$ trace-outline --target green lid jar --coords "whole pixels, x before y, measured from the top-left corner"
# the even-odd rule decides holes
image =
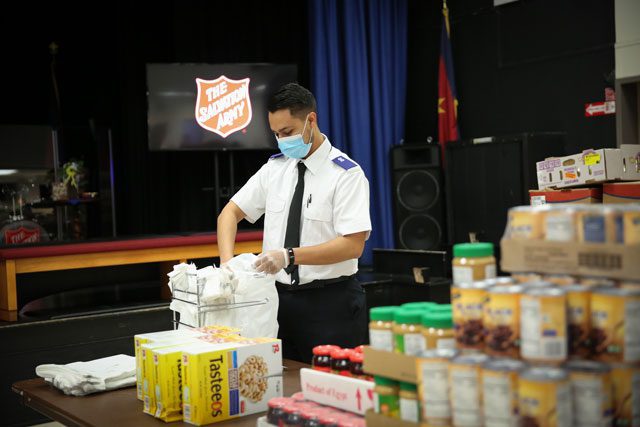
[[[464,243],[454,245],[453,250],[454,258],[452,263],[453,271],[453,281],[454,285],[474,282],[496,277],[496,260],[494,256],[494,249],[492,243]]]
[[[442,311],[433,311],[423,314],[422,319],[422,331],[425,341],[426,350],[437,349],[455,349],[455,340],[453,324],[452,312],[444,310]]]
[[[422,316],[425,310],[417,309],[401,309],[395,311],[394,320],[393,331],[395,347],[394,348],[395,352],[413,356],[419,356],[425,349],[425,345],[424,338],[422,334]]]
[[[387,378],[375,375],[374,380],[375,385],[374,389],[375,397],[375,411],[378,413],[395,418],[399,418],[399,385],[397,381]]]
[[[401,305],[402,310],[403,309],[418,309],[427,310],[432,308],[436,306],[438,304],[431,302],[410,302]]]
[[[375,349],[392,352],[394,348],[393,326],[394,316],[399,307],[395,306],[386,306],[382,307],[370,308],[369,338],[370,346]]]
[[[450,304],[438,304],[432,307],[431,307],[429,311],[436,312],[452,312],[452,305]]]

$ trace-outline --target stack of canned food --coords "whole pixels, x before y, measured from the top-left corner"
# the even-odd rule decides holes
[[[427,423],[434,414],[439,421],[447,411],[441,403],[449,394],[451,425],[500,426],[504,425],[575,426],[640,426],[640,286],[632,282],[616,283],[607,279],[534,274],[528,273],[500,279],[459,284],[452,286],[452,297],[456,352],[425,353],[422,365],[422,411]],[[439,393],[443,387],[434,387],[432,361],[449,373],[450,393]],[[440,405],[432,408],[434,399]]]
[[[366,424],[363,417],[355,414],[343,411],[330,407],[321,405],[314,402],[305,400],[302,393],[297,393],[290,397],[280,397],[271,399],[268,403],[267,422],[272,425],[283,427],[364,427]]]
[[[545,205],[533,207],[529,206],[516,207],[509,210],[507,228],[504,237],[508,239],[541,240],[567,242],[594,243],[640,244],[640,205],[634,204],[606,205],[584,205],[561,206]]]
[[[452,285],[452,304],[413,303],[398,307],[371,308],[370,341],[373,348],[418,356],[418,396],[410,385],[375,376],[377,411],[387,415],[432,426],[640,426],[640,283],[631,281],[617,282],[603,278],[519,273],[512,276]]]

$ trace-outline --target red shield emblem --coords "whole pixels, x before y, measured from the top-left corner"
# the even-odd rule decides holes
[[[245,128],[250,124],[252,117],[252,111],[249,93],[249,86],[250,78],[239,80],[231,80],[223,75],[214,80],[205,80],[196,78],[198,92],[195,110],[195,119],[200,126],[225,138],[229,135]]]
[[[40,241],[40,229],[36,228],[32,229],[25,228],[24,226],[20,226],[19,228],[15,229],[10,229],[5,231],[5,244],[13,244],[34,243]]]

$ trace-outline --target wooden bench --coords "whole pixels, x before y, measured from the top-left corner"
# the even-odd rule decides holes
[[[159,263],[162,276],[171,269],[173,265],[193,259],[219,257],[216,233],[203,233],[194,235],[143,238],[97,242],[92,242],[9,248],[0,249],[0,320],[9,321],[16,321],[18,315],[17,274],[73,269],[87,268],[146,263]],[[259,253],[262,248],[262,232],[238,232],[236,240],[235,253]]]

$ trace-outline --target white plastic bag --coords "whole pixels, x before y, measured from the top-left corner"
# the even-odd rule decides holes
[[[257,257],[252,254],[241,254],[230,260],[228,264],[237,280],[237,287],[234,292],[235,304],[245,304],[245,307],[233,309],[236,319],[236,324],[231,326],[242,327],[242,336],[253,337],[277,337],[278,329],[277,317],[279,302],[278,294],[275,284],[275,276],[256,272],[253,265]],[[214,316],[217,312],[207,313]]]
[[[206,267],[195,272],[195,265],[190,272],[195,274],[200,285],[200,297],[201,311],[200,326],[213,325],[222,325],[242,328],[242,335],[248,337],[277,337],[278,329],[277,315],[279,301],[274,276],[269,276],[256,272],[252,265],[256,258],[254,254],[242,254],[235,257],[227,263],[229,268],[216,269],[211,267]],[[197,305],[180,302],[173,299],[170,308],[180,313],[181,322],[194,326],[198,326]],[[175,272],[169,273],[170,280],[169,285],[172,289],[178,289]],[[198,287],[190,282],[187,287],[190,292],[198,292]],[[174,266],[174,270],[186,270],[184,265]],[[173,297],[180,297],[180,293],[176,292]],[[191,297],[188,301],[195,301]]]

